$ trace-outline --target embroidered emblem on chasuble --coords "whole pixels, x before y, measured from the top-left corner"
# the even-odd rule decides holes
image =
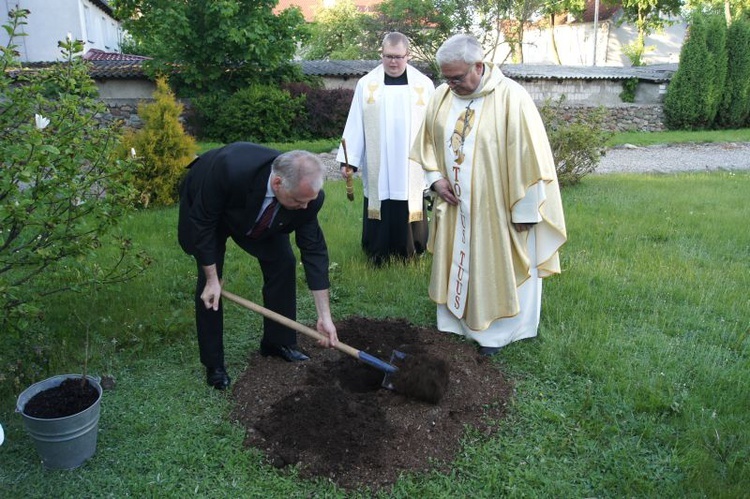
[[[474,109],[470,109],[471,101],[466,109],[462,111],[457,120],[451,138],[451,148],[453,152],[455,161],[459,165],[463,163],[465,156],[463,152],[463,148],[466,136],[468,135],[473,127],[476,113]]]
[[[459,199],[457,220],[454,228],[453,249],[449,278],[447,305],[448,309],[458,318],[462,318],[466,307],[470,269],[471,209],[471,184],[473,151],[476,133],[472,133],[477,115],[476,110],[481,104],[473,108],[474,99],[461,109],[466,100],[454,99],[453,108],[448,117],[456,116],[453,131],[447,145],[447,158],[452,158],[453,165],[449,173],[451,184],[454,194]]]
[[[375,100],[374,93],[378,90],[379,84],[377,81],[372,81],[368,83],[368,87],[369,95],[368,93],[367,104],[371,104],[375,103]]]
[[[426,106],[425,99],[424,101],[423,95],[425,90],[424,86],[420,85],[416,85],[414,89],[418,96],[417,100],[415,104],[416,106],[420,106],[421,107]]]

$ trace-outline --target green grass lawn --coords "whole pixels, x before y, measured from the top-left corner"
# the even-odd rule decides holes
[[[607,141],[607,146],[614,146],[628,144],[643,146],[672,143],[701,143],[724,142],[750,142],[750,129],[727,130],[675,131],[652,132],[650,133],[638,132],[624,132],[616,133],[611,139]]]
[[[745,228],[750,217],[750,171],[668,175],[605,175],[588,177],[579,185],[562,191],[570,240],[561,250],[563,274],[546,280],[539,338],[509,345],[492,362],[516,383],[517,394],[497,435],[489,440],[469,431],[451,473],[403,477],[385,497],[745,497],[750,486],[750,432],[746,429],[750,408],[749,290],[750,232]],[[91,373],[114,375],[118,387],[103,394],[98,450],[93,459],[75,471],[44,471],[14,409],[16,392],[0,398],[0,418],[7,435],[0,452],[0,497],[344,497],[344,493],[325,481],[307,482],[265,464],[259,451],[243,449],[243,428],[228,420],[231,397],[206,388],[195,342],[191,304],[195,265],[176,245],[176,208],[143,211],[124,222],[135,243],[150,253],[155,261],[142,278],[88,295],[58,296],[45,302],[49,374],[78,371],[82,360],[84,327],[92,332]],[[330,248],[332,267],[332,305],[335,320],[357,313],[369,317],[404,317],[419,325],[434,326],[434,306],[426,296],[430,258],[376,270],[368,267],[359,247],[361,185],[357,184],[356,203],[347,202],[343,182],[330,182],[321,219]],[[228,370],[235,376],[244,368],[246,352],[257,347],[262,319],[235,307],[226,309]],[[232,246],[225,274],[227,289],[259,302],[258,268]],[[312,324],[316,313],[300,273],[299,322]]]

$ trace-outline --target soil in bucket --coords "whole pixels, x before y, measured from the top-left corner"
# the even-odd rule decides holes
[[[89,381],[82,378],[67,378],[58,386],[41,391],[28,400],[23,410],[25,415],[41,419],[52,419],[65,417],[80,413],[94,404],[99,396],[99,392]]]

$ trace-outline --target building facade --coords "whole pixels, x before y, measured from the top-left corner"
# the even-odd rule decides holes
[[[61,52],[57,42],[70,38],[84,41],[84,53],[94,48],[106,52],[119,52],[123,33],[120,23],[113,16],[112,9],[105,0],[14,0],[3,2],[3,24],[7,24],[8,12],[16,7],[30,12],[26,20],[27,24],[20,27],[20,32],[26,35],[15,38],[13,42],[17,46],[21,62],[50,62],[61,59]],[[0,30],[0,44],[7,46],[9,35],[5,30]]]

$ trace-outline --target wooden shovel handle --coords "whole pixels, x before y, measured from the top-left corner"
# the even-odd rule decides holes
[[[326,336],[315,330],[259,305],[249,300],[222,289],[222,296],[269,319],[299,332],[316,340],[327,340]],[[341,342],[339,342],[333,347],[355,358],[360,359],[360,351],[352,347]]]

